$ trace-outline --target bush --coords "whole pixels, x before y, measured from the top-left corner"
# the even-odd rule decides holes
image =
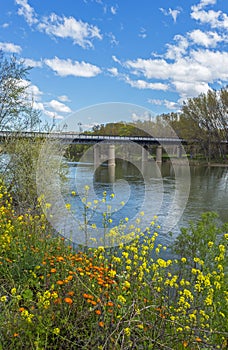
[[[12,201],[3,184],[0,184],[0,334],[0,348],[6,349],[154,349],[224,349],[227,345],[227,282],[225,281],[227,233],[219,231],[219,239],[203,238],[207,248],[204,256],[200,256],[202,250],[197,250],[195,256],[187,255],[171,260],[162,259],[162,253],[166,248],[160,244],[156,246],[157,229],[155,218],[144,234],[136,224],[134,228],[134,239],[128,244],[120,243],[119,248],[105,250],[103,246],[93,249],[75,250],[63,238],[54,236],[43,215],[31,215],[29,211],[19,216],[12,210]],[[213,264],[208,264],[207,251],[213,251]],[[205,224],[206,233],[212,215]],[[205,227],[200,225],[202,235]]]

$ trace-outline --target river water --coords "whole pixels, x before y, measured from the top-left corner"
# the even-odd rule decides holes
[[[136,218],[141,216],[145,221],[145,226],[152,220],[154,215],[159,216],[155,224],[161,226],[159,233],[159,240],[164,244],[169,244],[172,239],[168,231],[172,231],[174,237],[178,235],[181,227],[186,227],[190,220],[194,221],[198,219],[201,213],[208,211],[213,211],[218,213],[222,222],[228,222],[228,167],[189,166],[188,173],[181,165],[177,167],[175,173],[172,164],[164,163],[158,168],[156,165],[147,163],[143,172],[136,166],[124,161],[120,161],[116,163],[115,172],[115,179],[112,183],[110,179],[108,166],[104,164],[94,171],[94,165],[89,163],[68,162],[69,169],[67,190],[65,187],[65,201],[70,203],[73,211],[78,220],[82,222],[83,218],[83,205],[82,201],[85,185],[89,185],[92,193],[87,200],[93,203],[93,199],[102,200],[104,191],[107,192],[107,202],[110,207],[112,221],[110,227],[117,225],[120,221],[126,218],[131,222],[135,222]],[[89,223],[95,223],[98,227],[103,220],[102,211],[105,207],[87,211],[91,218]],[[78,195],[74,197],[70,195],[71,191],[76,191]],[[115,193],[115,198],[110,198],[111,193]]]

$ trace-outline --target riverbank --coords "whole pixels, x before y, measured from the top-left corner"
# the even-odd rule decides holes
[[[54,236],[44,215],[33,215],[28,211],[17,217],[11,205],[11,198],[1,183],[0,188],[0,318],[0,349],[17,350],[24,348],[53,350],[90,349],[116,350],[127,349],[150,349],[151,343],[154,349],[168,348],[177,350],[214,348],[219,349],[226,349],[228,332],[226,320],[228,316],[225,302],[227,290],[227,280],[224,274],[227,268],[226,244],[228,236],[220,227],[216,226],[215,215],[211,213],[206,214],[191,228],[186,229],[176,247],[181,249],[178,259],[165,260],[162,254],[167,248],[161,244],[155,245],[160,229],[154,216],[145,234],[141,231],[136,221],[132,234],[132,240],[126,244],[124,240],[123,223],[120,228],[123,241],[117,248],[106,249],[102,246],[92,249],[84,246],[76,252],[63,238]],[[115,239],[117,231],[112,230],[111,238]],[[197,244],[197,252],[193,249]]]

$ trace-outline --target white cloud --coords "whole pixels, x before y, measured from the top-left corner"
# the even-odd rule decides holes
[[[167,109],[174,110],[178,110],[180,107],[179,103],[172,101],[171,101],[164,99],[165,100],[159,99],[148,99],[148,102],[154,105],[158,105],[160,106],[164,105]]]
[[[169,8],[168,11],[166,9],[162,8],[160,8],[160,11],[166,16],[171,15],[171,16],[176,24],[177,16],[181,13],[182,9],[181,8],[175,9],[173,9]]]
[[[78,44],[80,46],[84,48],[93,47],[92,41],[91,40],[95,38],[101,40],[102,36],[98,27],[89,24],[80,20],[77,20],[73,17],[64,17],[66,16],[60,17],[53,13],[48,17],[44,18],[40,24],[38,25],[38,29],[45,32],[46,34],[62,38],[69,38],[73,40],[74,44]]]
[[[116,15],[117,11],[117,6],[111,6],[110,10],[113,15]]]
[[[226,38],[224,38],[217,33],[212,31],[204,32],[198,29],[197,30],[193,30],[193,31],[188,33],[189,36],[193,43],[199,45],[207,47],[205,48],[212,47],[212,48],[216,47],[217,43],[221,42]]]
[[[166,58],[171,59],[177,59],[183,56],[186,52],[189,44],[187,39],[184,36],[180,35],[175,35],[174,39],[176,42],[176,44],[175,45],[169,44],[166,45],[168,49],[165,55]]]
[[[198,5],[194,5],[191,7],[197,10],[200,10],[209,5],[213,5],[216,4],[217,0],[201,0]]]
[[[9,27],[9,23],[4,23],[0,26],[3,28],[5,28]]]
[[[112,58],[114,62],[121,64],[121,61],[118,59],[117,58],[114,54],[112,57]]]
[[[37,110],[44,111],[45,110],[44,106],[42,102],[38,102],[34,101],[33,104],[33,108]]]
[[[168,86],[167,84],[159,83],[153,83],[147,82],[143,80],[132,80],[128,77],[126,75],[125,80],[131,87],[134,87],[140,89],[145,89],[160,90],[164,90],[162,91],[168,90]]]
[[[93,47],[92,40],[95,39],[102,39],[102,36],[98,27],[82,21],[78,20],[71,16],[72,17],[59,16],[52,12],[49,16],[41,18],[38,22],[37,15],[32,7],[28,4],[28,0],[15,0],[17,5],[19,5],[18,14],[23,16],[29,25],[36,25],[39,31],[43,31],[47,34],[51,36],[62,38],[68,38],[72,39],[74,43],[84,48]]]
[[[146,111],[142,114],[138,114],[134,112],[132,113],[131,118],[134,121],[146,121],[151,120],[151,116],[152,117],[150,112],[148,111]]]
[[[60,95],[62,96],[58,96],[58,99],[62,102],[70,102],[70,98],[69,100],[68,96],[64,95]]]
[[[146,29],[142,27],[140,30],[140,34],[139,32],[138,36],[144,39],[147,37],[146,30]]]
[[[139,58],[133,61],[128,60],[124,65],[124,67],[128,68],[131,74],[144,76],[147,79],[161,79],[167,88],[170,84],[174,87],[175,91],[179,93],[182,98],[197,96],[200,92],[206,92],[209,87],[209,85],[219,80],[219,81],[228,82],[228,52],[212,51],[203,49],[201,50],[191,50],[185,57],[181,57],[170,63],[164,59],[143,59]],[[142,88],[144,83],[140,81],[131,83],[132,86]],[[131,82],[130,78],[128,82],[126,79],[127,84]],[[154,84],[152,82],[147,84]]]
[[[110,38],[110,42],[112,46],[116,46],[120,43],[119,42],[116,38],[114,34],[111,32],[106,35]]]
[[[54,119],[53,120],[57,119],[60,120],[64,119],[64,116],[57,114],[57,113],[46,110],[44,110],[43,113],[50,118]]]
[[[73,61],[70,59],[66,59],[66,60],[57,58],[56,56],[54,59],[45,59],[44,61],[46,65],[56,72],[59,76],[63,77],[71,75],[73,76],[80,77],[93,77],[101,73],[101,69],[98,67],[89,63],[83,62]]]
[[[108,72],[111,73],[112,76],[118,76],[119,74],[118,69],[115,67],[111,68],[110,69],[109,67]]]
[[[35,100],[39,100],[40,96],[44,93],[41,91],[40,91],[39,87],[33,84],[29,84],[28,89],[29,94],[31,94],[32,98]]]
[[[20,53],[22,49],[21,48],[19,45],[16,45],[12,43],[6,42],[0,42],[0,50],[4,51],[5,52],[16,53]]]
[[[34,67],[42,67],[42,62],[40,61],[36,61],[32,59],[26,58],[24,60],[23,58],[25,65],[26,65],[30,67],[36,68]]]
[[[34,24],[38,22],[34,9],[29,5],[27,0],[15,0],[16,4],[20,6],[18,10],[18,14],[24,16],[25,19],[28,24],[30,25]]]
[[[198,21],[202,24],[208,24],[213,28],[222,28],[228,30],[228,16],[227,14],[222,12],[223,11],[216,11],[212,10],[206,11],[202,9],[208,5],[212,5],[216,4],[216,0],[201,0],[201,2],[197,5],[192,6],[191,9],[192,10],[191,15],[192,18]]]
[[[60,102],[56,100],[52,100],[48,103],[47,104],[48,106],[57,112],[64,113],[70,113],[71,111],[71,109],[63,103]]]

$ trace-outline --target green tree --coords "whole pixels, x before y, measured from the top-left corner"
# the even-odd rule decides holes
[[[2,51],[0,51],[0,130],[15,130],[13,131],[31,130],[35,129],[40,120],[38,111],[34,110],[32,98],[29,99],[28,89],[29,85],[27,78],[30,68],[25,66],[22,61],[17,60],[15,56],[5,57]]]
[[[210,90],[205,94],[200,94],[198,97],[190,98],[183,104],[182,111],[180,118],[180,126],[182,122],[182,136],[190,141],[200,143],[204,152],[206,158],[209,163],[212,158],[217,159],[224,159],[226,155],[226,151],[223,143],[228,139],[228,89],[227,87],[220,90],[221,91]]]

